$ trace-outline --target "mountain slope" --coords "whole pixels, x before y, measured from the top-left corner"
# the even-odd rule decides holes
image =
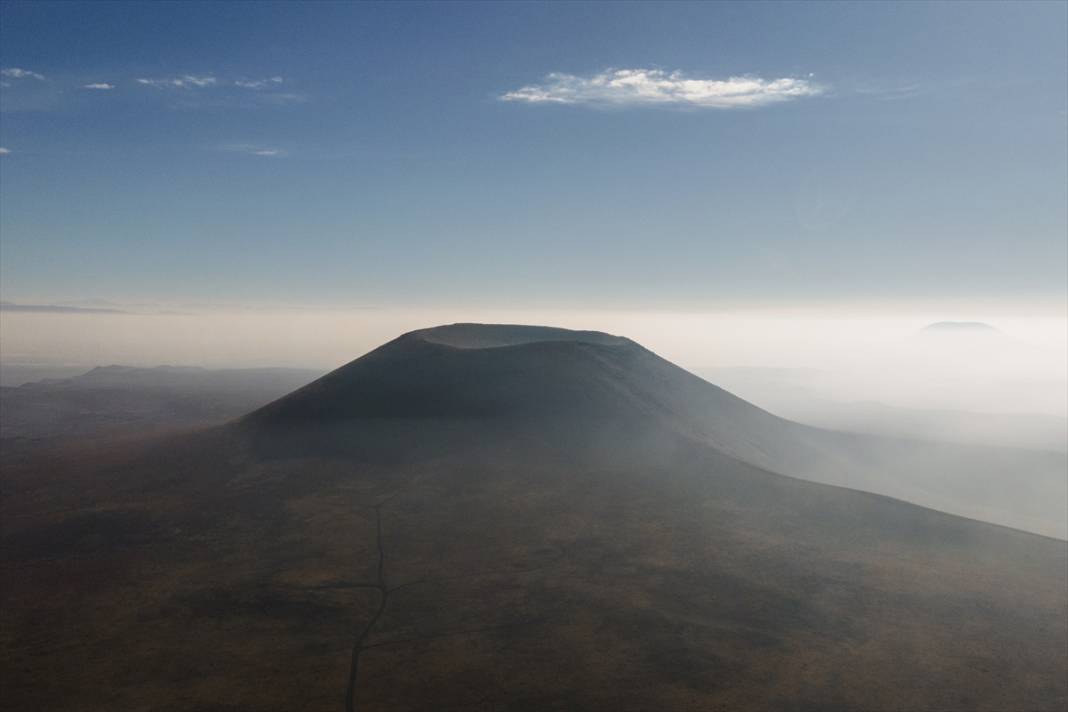
[[[492,419],[550,417],[557,428],[574,419],[596,422],[596,430],[623,426],[621,418],[649,418],[707,444],[732,457],[781,474],[878,493],[953,513],[1061,538],[1068,538],[1068,456],[1060,453],[906,440],[823,430],[780,419],[696,377],[627,339],[596,333],[532,327],[460,324],[409,333],[251,415],[248,420],[262,425],[311,422],[358,423],[368,419],[447,417]]]
[[[164,710],[871,710],[1063,710],[1068,703],[1067,543],[909,505],[886,497],[779,476],[714,449],[661,399],[672,370],[635,371],[654,357],[635,345],[578,340],[522,343],[489,332],[479,338],[509,343],[479,349],[439,331],[433,340],[408,335],[231,426],[110,451],[50,452],[47,460],[4,462],[1,522],[5,585],[0,592],[0,647],[5,703],[15,709]]]

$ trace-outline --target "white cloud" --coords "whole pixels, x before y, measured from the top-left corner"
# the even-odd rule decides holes
[[[280,76],[273,76],[268,78],[256,80],[237,80],[233,83],[239,87],[253,89],[261,89],[273,85],[283,83],[284,79]]]
[[[0,155],[6,155],[11,153],[12,152],[8,149],[4,147],[0,147]]]
[[[159,87],[187,88],[196,87],[209,87],[217,84],[217,79],[213,76],[207,75],[203,76],[189,75],[183,75],[179,77],[167,78],[137,78],[137,83],[148,86]]]
[[[96,90],[111,90],[115,88],[115,85],[109,83],[103,82],[93,83],[86,84],[81,87],[85,89]]]
[[[561,73],[550,73],[542,83],[525,86],[500,96],[500,100],[528,103],[582,104],[608,106],[682,106],[720,109],[762,106],[821,94],[825,89],[807,78],[783,78],[767,79],[749,76],[734,76],[723,79],[691,78],[679,71],[668,72],[657,69],[612,69],[586,77]]]
[[[39,80],[45,80],[44,76],[36,72],[16,67],[0,69],[0,75],[16,79],[32,78]]]

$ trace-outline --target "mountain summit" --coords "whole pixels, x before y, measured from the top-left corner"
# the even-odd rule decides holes
[[[618,412],[621,382],[639,361],[656,357],[628,339],[597,332],[510,325],[456,324],[410,332],[251,415],[249,420],[269,424],[351,420],[366,418],[495,417],[541,414],[573,417],[581,414]]]

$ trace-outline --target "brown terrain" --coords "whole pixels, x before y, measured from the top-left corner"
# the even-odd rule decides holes
[[[0,700],[12,710],[868,710],[1065,710],[1068,701],[1068,543],[874,494],[785,476],[774,471],[848,484],[854,467],[868,483],[903,466],[888,455],[898,441],[837,434],[780,421],[617,336],[540,328],[460,325],[410,333],[232,424],[141,438],[77,440],[4,452]],[[995,475],[1002,451],[919,449],[908,496],[931,505],[950,499],[963,475],[935,481],[936,465],[958,453],[965,463],[989,460],[977,487],[950,502],[958,509],[1047,526],[1057,515],[1040,503],[1046,460],[1030,483],[1015,475],[1020,494],[1002,502]]]

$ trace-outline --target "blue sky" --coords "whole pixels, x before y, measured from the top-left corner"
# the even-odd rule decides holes
[[[1064,302],[1068,294],[1068,3],[750,4],[191,4],[5,3],[0,7],[0,296],[9,301],[70,303],[88,301],[317,306],[473,304],[705,309],[724,304],[996,299]]]

